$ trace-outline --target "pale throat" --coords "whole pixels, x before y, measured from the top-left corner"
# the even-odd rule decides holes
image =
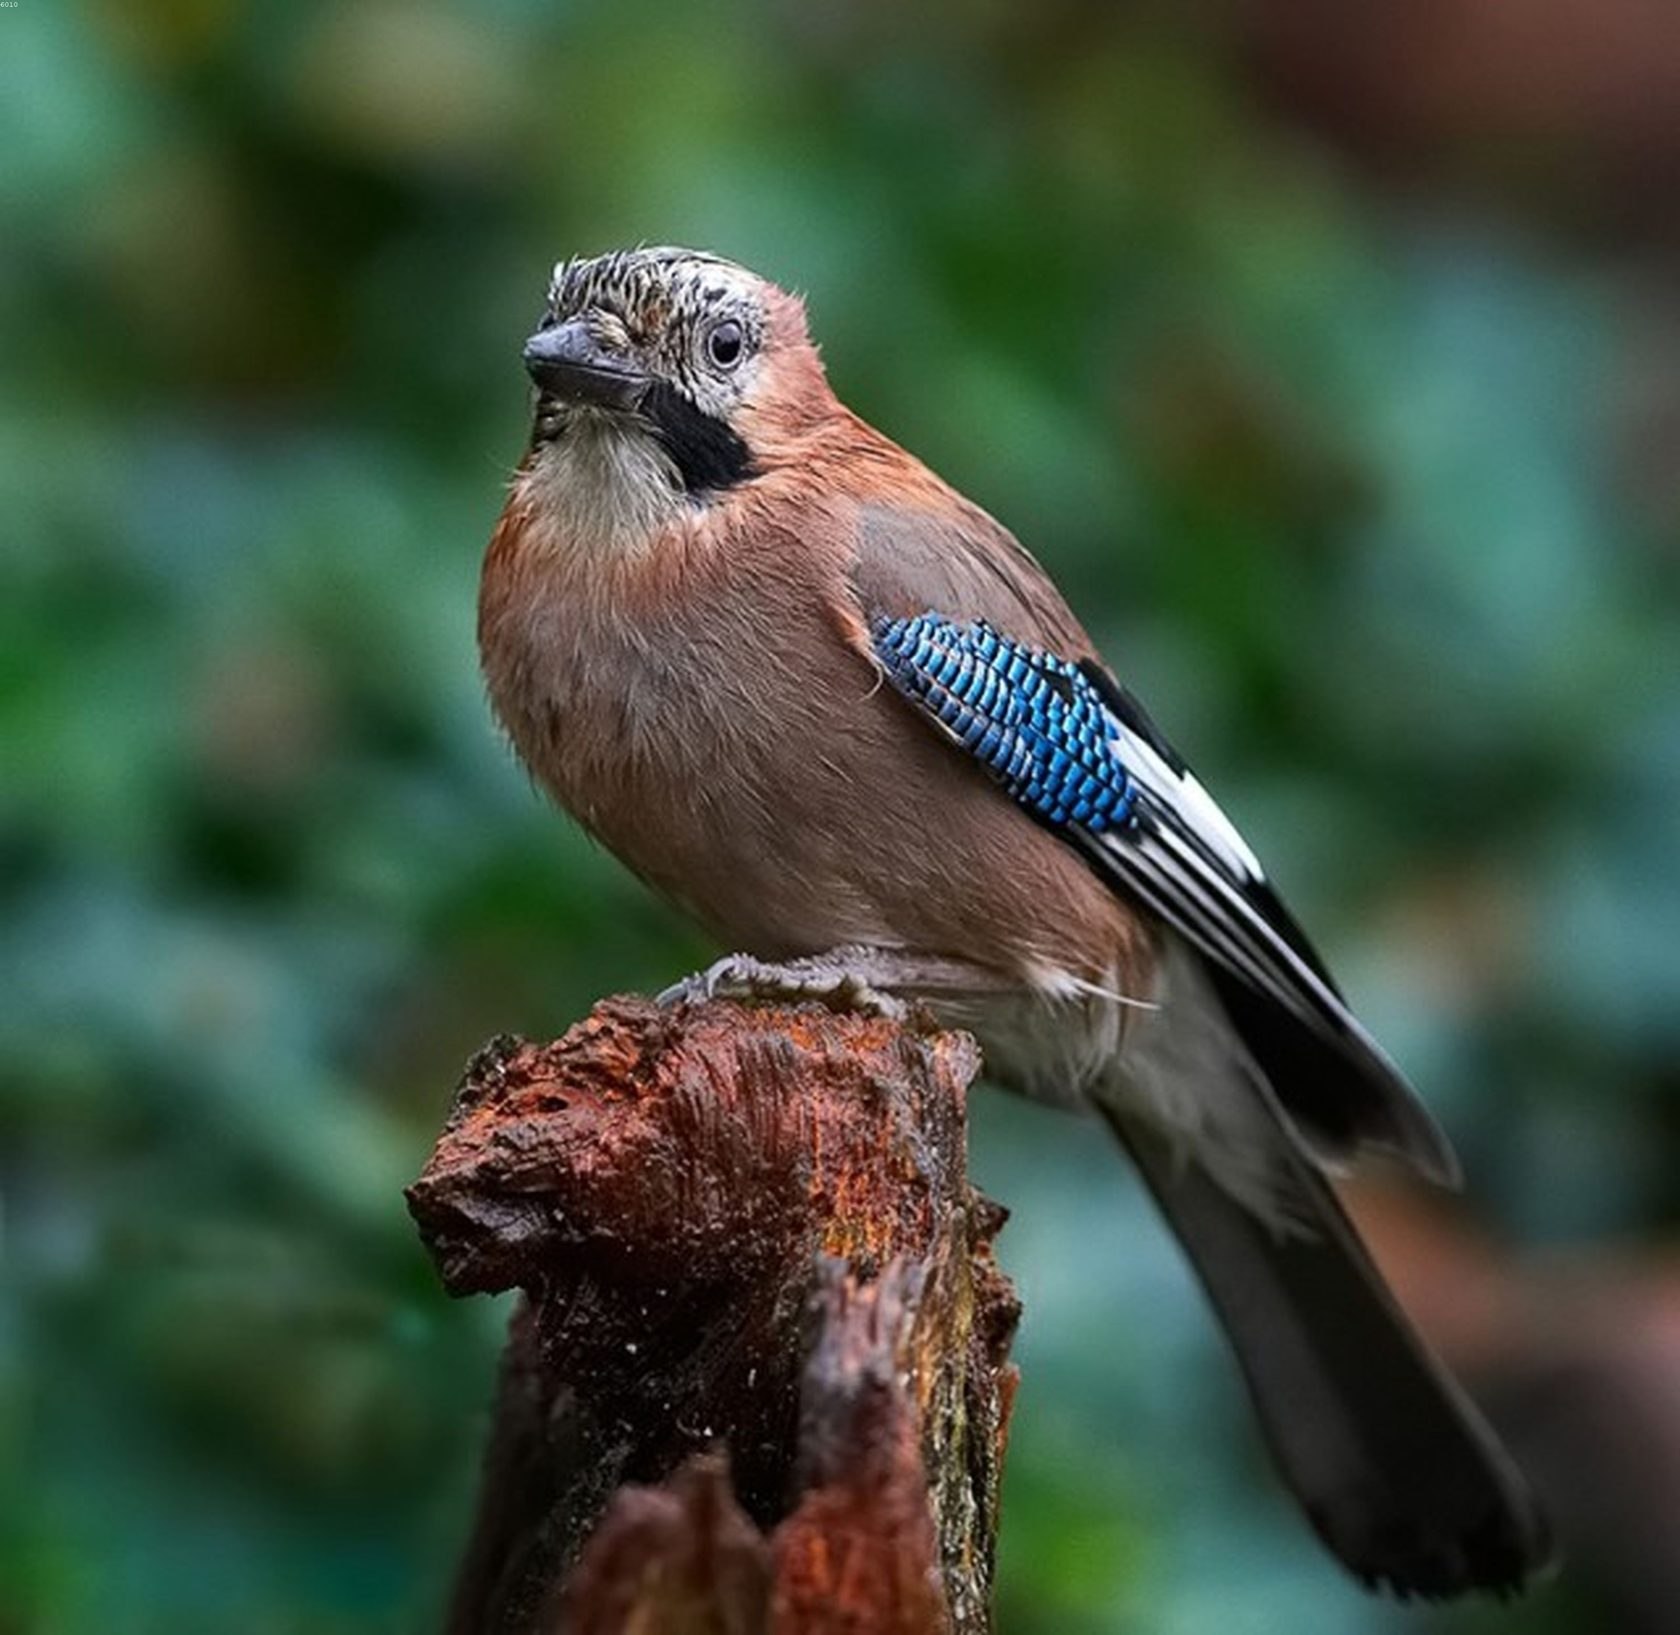
[[[656,537],[686,513],[689,504],[676,466],[649,429],[621,415],[583,413],[574,415],[556,437],[540,445],[527,466],[521,484],[532,499],[531,527],[546,537],[544,542],[560,552],[613,557],[633,555],[650,548]]]

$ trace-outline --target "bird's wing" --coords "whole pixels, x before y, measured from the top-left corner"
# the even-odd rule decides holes
[[[1072,660],[1096,657],[1096,649],[1044,570],[1020,542],[988,515],[947,491],[937,507],[882,502],[861,505],[856,518],[852,575],[859,601],[871,616],[909,617],[934,606],[963,619],[982,618],[1024,640],[1034,641]]]
[[[895,688],[990,773],[1031,816],[1079,850],[1107,882],[1185,936],[1209,963],[1230,1018],[1296,1123],[1326,1155],[1341,1155],[1363,1144],[1390,1148],[1439,1180],[1456,1180],[1456,1165],[1446,1139],[1408,1085],[1347,1008],[1319,958],[1272,888],[1253,852],[1136,701],[1092,657],[1074,659],[1008,636],[981,618],[962,623],[934,611],[897,616],[881,611],[871,621],[875,655]]]

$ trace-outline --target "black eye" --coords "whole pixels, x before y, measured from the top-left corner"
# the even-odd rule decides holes
[[[707,339],[707,349],[712,362],[719,367],[726,369],[733,367],[741,358],[744,342],[742,326],[734,320],[724,320],[711,330]]]

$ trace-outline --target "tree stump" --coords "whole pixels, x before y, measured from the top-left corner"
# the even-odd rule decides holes
[[[991,1252],[1004,1213],[969,1188],[965,1158],[965,1094],[979,1062],[972,1040],[809,1006],[776,1010],[718,1002],[666,1011],[639,999],[611,999],[553,1044],[497,1039],[470,1064],[453,1112],[408,1202],[447,1288],[455,1295],[518,1288],[477,1514],[448,1617],[453,1635],[869,1632],[890,1635],[987,1630],[1000,1480],[1016,1374],[1007,1357],[1019,1307]]]

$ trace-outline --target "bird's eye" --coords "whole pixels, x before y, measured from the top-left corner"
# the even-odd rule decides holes
[[[717,367],[725,369],[732,368],[739,360],[743,352],[744,337],[741,325],[733,320],[726,320],[716,325],[710,332],[707,339],[707,349],[711,360]]]

